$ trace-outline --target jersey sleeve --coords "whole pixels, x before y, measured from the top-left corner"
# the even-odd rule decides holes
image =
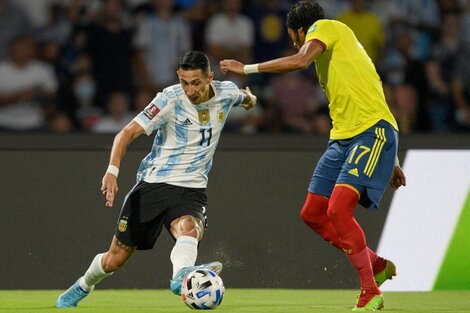
[[[324,50],[331,49],[337,41],[339,37],[338,32],[335,26],[330,20],[318,20],[308,29],[305,41],[306,42],[314,40],[320,43],[324,48]]]
[[[230,81],[226,81],[222,82],[222,90],[228,94],[232,101],[230,102],[231,106],[239,106],[243,100],[244,96],[243,92],[240,90],[236,84]]]
[[[134,118],[134,121],[138,123],[144,130],[147,135],[151,135],[153,131],[159,128],[167,122],[168,118],[167,119],[169,108],[169,98],[167,93],[164,91],[157,94],[155,98],[151,101],[149,105]]]

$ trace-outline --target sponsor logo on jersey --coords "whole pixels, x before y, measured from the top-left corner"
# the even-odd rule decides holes
[[[217,118],[218,122],[222,123],[224,120],[225,116],[223,111],[218,111],[217,114]]]
[[[205,125],[206,124],[209,122],[210,118],[210,114],[208,109],[206,109],[198,111],[198,116],[200,123]]]
[[[354,168],[350,170],[349,169],[348,173],[354,176],[359,177],[358,169],[356,168]]]
[[[152,119],[158,114],[160,110],[159,109],[155,104],[151,103],[144,109],[143,113],[147,118],[151,120]]]
[[[179,124],[183,126],[186,126],[193,125],[193,124],[190,120],[189,118],[185,118],[187,119],[183,121],[178,121]]]

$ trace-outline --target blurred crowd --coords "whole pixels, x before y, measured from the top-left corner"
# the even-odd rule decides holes
[[[318,84],[313,66],[309,70],[280,75],[254,75],[247,77],[224,75],[218,70],[218,60],[232,57],[246,63],[254,63],[294,53],[286,32],[285,19],[288,9],[295,1],[279,0],[0,0],[0,131],[37,131],[63,133],[81,131],[96,133],[116,133],[150,102],[158,91],[177,82],[176,71],[178,56],[190,49],[202,50],[209,55],[218,80],[232,80],[242,88],[248,85],[258,96],[258,106],[253,110],[233,109],[226,126],[227,130],[249,134],[264,132],[290,132],[327,134],[332,126],[328,114],[328,102]],[[404,135],[420,132],[470,132],[470,0],[319,0],[328,18],[340,20],[351,27],[373,61],[383,81],[386,97]]]

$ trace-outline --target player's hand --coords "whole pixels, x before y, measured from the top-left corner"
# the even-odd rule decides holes
[[[102,193],[105,197],[106,201],[105,205],[107,206],[105,207],[112,207],[114,202],[115,196],[118,191],[117,178],[113,174],[106,172],[102,180],[102,185],[101,189]]]
[[[403,171],[399,165],[396,165],[394,168],[391,179],[390,180],[390,184],[394,190],[396,190],[400,187],[402,186],[406,186],[406,179],[405,175]]]
[[[257,97],[252,93],[250,88],[247,85],[245,89],[242,89],[242,91],[249,99],[250,100],[246,103],[242,102],[240,106],[247,110],[248,110],[255,106],[257,102]]]
[[[225,74],[227,74],[229,71],[233,72],[237,74],[244,75],[244,70],[243,72],[244,66],[244,64],[238,61],[231,59],[226,59],[221,61],[220,60],[219,66],[220,64],[220,70]]]

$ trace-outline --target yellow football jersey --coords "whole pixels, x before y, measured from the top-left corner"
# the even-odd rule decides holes
[[[381,81],[373,64],[366,52],[356,38],[352,30],[344,24],[338,21],[325,19],[316,21],[309,29],[305,41],[318,40],[324,46],[325,50],[315,61],[317,74],[322,88],[329,100],[329,111],[334,124],[329,138],[335,140],[351,138],[361,133],[381,120],[385,120],[398,130],[397,124],[386,102]]]

